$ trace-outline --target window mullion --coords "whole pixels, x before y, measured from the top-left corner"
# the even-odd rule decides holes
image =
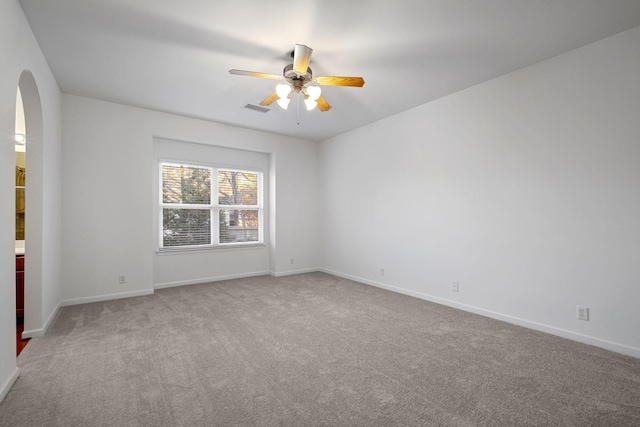
[[[211,204],[190,204],[168,203],[162,203],[161,207],[167,209],[210,209],[214,206]]]
[[[222,209],[233,210],[256,210],[260,209],[260,206],[256,205],[221,205],[218,207]]]
[[[211,202],[212,206],[210,211],[211,215],[211,244],[217,246],[220,244],[219,237],[219,210],[218,206],[219,202],[218,191],[218,173],[217,168],[212,168],[211,191]]]

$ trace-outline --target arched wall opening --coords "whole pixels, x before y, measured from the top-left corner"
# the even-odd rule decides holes
[[[25,193],[25,222],[24,245],[25,249],[24,270],[24,330],[23,337],[31,337],[41,335],[36,332],[43,330],[43,276],[42,272],[43,258],[43,198],[44,194],[43,171],[43,121],[41,101],[37,84],[31,72],[26,70],[21,73],[18,85],[23,103],[25,136],[28,153],[26,157],[27,184],[28,189]]]

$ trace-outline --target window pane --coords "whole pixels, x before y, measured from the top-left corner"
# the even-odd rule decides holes
[[[221,209],[219,217],[220,235],[220,243],[249,242],[255,242],[259,241],[259,234],[258,221],[259,215],[258,210],[237,210]]]
[[[211,244],[210,209],[163,209],[163,247],[177,246],[198,245],[207,245]]]
[[[224,205],[247,205],[258,206],[258,174],[255,173],[218,170],[218,196],[219,204]]]
[[[163,203],[207,204],[211,203],[211,169],[187,166],[182,166],[162,165],[162,179]]]

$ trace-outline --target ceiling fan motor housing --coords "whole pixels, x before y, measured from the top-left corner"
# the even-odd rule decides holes
[[[283,75],[287,81],[289,81],[295,89],[299,90],[301,88],[312,80],[312,72],[311,68],[307,68],[306,73],[302,74],[298,74],[293,68],[293,64],[290,64],[285,67],[283,71]]]

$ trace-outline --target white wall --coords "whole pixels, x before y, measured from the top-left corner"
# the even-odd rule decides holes
[[[43,332],[56,309],[60,298],[60,181],[60,92],[17,1],[13,0],[0,0],[0,97],[0,182],[0,233],[0,400],[4,397],[17,375],[15,352],[15,227],[13,223],[15,204],[15,180],[14,171],[15,155],[13,141],[15,118],[16,89],[22,73],[26,70],[32,74],[41,104],[42,125],[38,134],[30,134],[30,124],[27,116],[27,141],[28,147],[27,168],[37,164],[37,170],[27,170],[27,270],[25,274],[26,288],[25,327],[36,332]]]
[[[321,216],[323,220],[323,265],[326,271],[594,344],[640,357],[640,216],[640,27],[322,142],[320,148]],[[576,320],[576,305],[589,306],[591,318],[588,322]],[[460,281],[460,292],[451,292],[451,281]]]
[[[64,304],[69,304],[150,293],[155,285],[193,283],[269,271],[276,275],[317,269],[317,143],[199,120],[63,94],[63,183],[64,187],[63,256]],[[269,153],[273,170],[269,179],[270,184],[271,236],[268,247],[262,251],[254,249],[173,255],[157,255],[157,231],[154,227],[155,197],[153,178],[157,170],[157,160],[154,156],[153,139],[158,138]],[[127,275],[127,284],[118,284],[118,275]],[[278,193],[271,189],[278,180]],[[290,265],[289,258],[295,258],[295,264]]]

